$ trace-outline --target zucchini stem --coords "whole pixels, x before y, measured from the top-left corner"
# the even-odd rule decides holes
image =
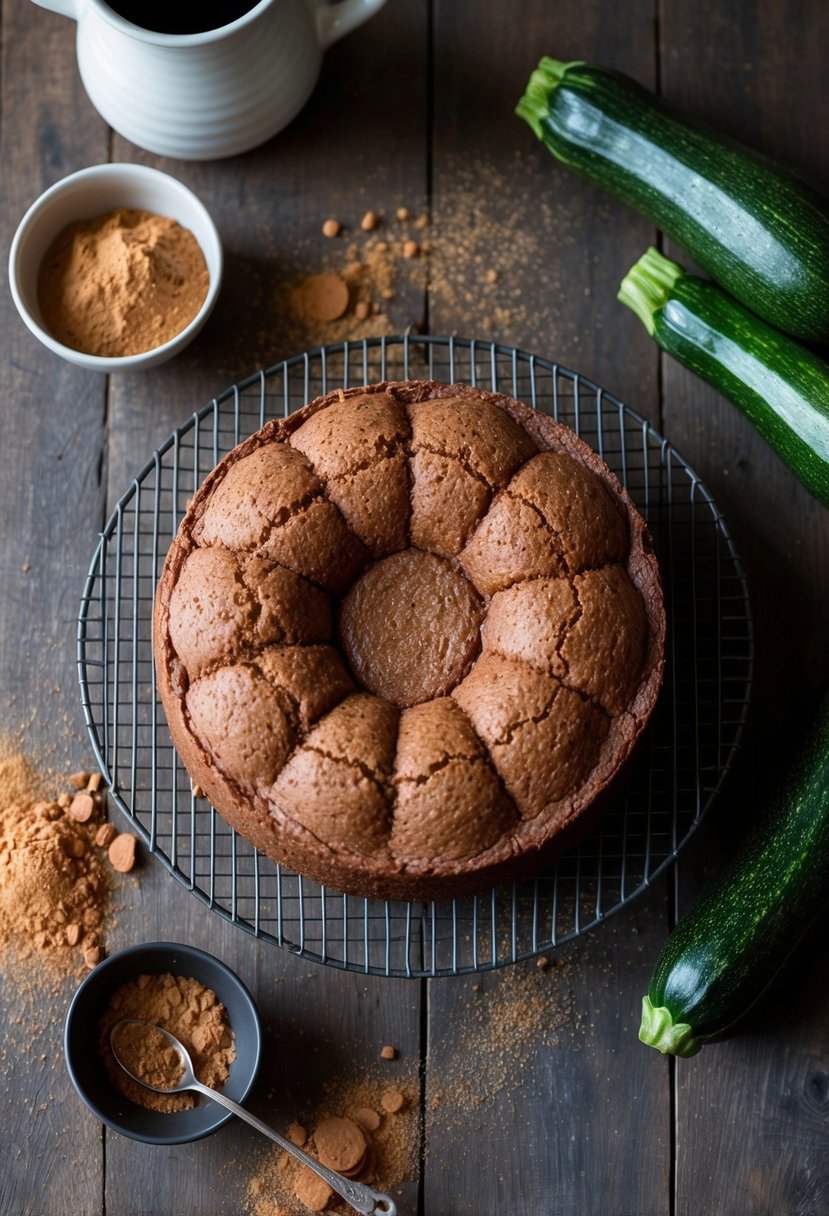
[[[653,336],[655,328],[654,315],[657,310],[665,305],[676,283],[685,273],[681,266],[662,255],[655,247],[650,247],[622,280],[617,298],[637,315],[644,325],[649,335]]]
[[[572,61],[568,63],[545,56],[541,60],[538,67],[531,75],[524,94],[516,106],[515,113],[526,121],[539,140],[543,139],[542,128],[542,120],[548,115],[550,106],[550,95],[561,82],[567,70],[583,61]]]
[[[670,1010],[666,1007],[654,1007],[646,994],[642,1003],[642,1018],[639,1034],[640,1041],[653,1047],[663,1054],[671,1054],[684,1058],[690,1057],[698,1052],[703,1044],[694,1036],[690,1025],[686,1023],[674,1023]]]

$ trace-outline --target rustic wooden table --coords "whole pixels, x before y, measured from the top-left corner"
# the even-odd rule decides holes
[[[80,372],[45,352],[24,328],[4,291],[0,369],[1,685],[4,732],[66,771],[91,760],[76,690],[74,634],[79,597],[95,536],[131,476],[175,424],[234,380],[291,352],[263,313],[261,284],[329,212],[357,221],[366,206],[388,214],[401,202],[432,217],[432,279],[452,280],[454,292],[404,288],[389,307],[395,326],[496,338],[562,361],[616,392],[667,434],[712,490],[742,553],[752,594],[757,646],[756,682],[746,746],[713,812],[674,870],[619,916],[560,953],[568,1017],[527,1039],[528,999],[521,1037],[505,1033],[497,1071],[481,1061],[478,1099],[467,1108],[434,1100],[448,1071],[475,1051],[469,979],[412,981],[360,977],[314,965],[246,935],[203,908],[153,860],[124,892],[109,947],[169,937],[209,948],[236,968],[254,992],[272,1036],[257,1107],[283,1125],[328,1076],[374,1063],[380,1043],[394,1042],[422,1087],[419,1169],[402,1190],[401,1214],[581,1213],[608,1216],[823,1214],[829,1210],[829,960],[823,931],[812,935],[772,999],[736,1038],[676,1064],[637,1043],[638,1007],[652,964],[677,913],[688,907],[775,773],[778,741],[790,739],[794,707],[811,704],[827,678],[826,604],[829,599],[829,513],[812,500],[731,406],[657,352],[634,317],[614,301],[618,280],[656,235],[650,223],[559,169],[511,112],[531,69],[543,52],[621,68],[691,113],[829,183],[829,143],[821,135],[829,57],[829,10],[821,0],[566,0],[481,5],[470,0],[391,0],[381,15],[329,53],[314,98],[289,130],[253,153],[223,162],[197,164],[157,161],[113,134],[95,114],[79,82],[70,23],[20,0],[3,6],[2,138],[4,246],[28,203],[54,180],[85,165],[113,159],[159,164],[195,188],[219,222],[227,254],[227,282],[213,319],[187,354],[155,372],[109,378]],[[9,1216],[238,1213],[260,1143],[238,1124],[192,1147],[150,1148],[105,1132],[72,1091],[61,1054],[61,1022],[73,984],[36,1013],[8,980],[2,995],[0,1210]],[[475,291],[483,267],[446,238],[473,183],[492,182],[483,214],[468,215],[503,263],[512,248],[522,305],[491,315]],[[486,976],[480,998],[504,1001],[550,980],[529,963]]]

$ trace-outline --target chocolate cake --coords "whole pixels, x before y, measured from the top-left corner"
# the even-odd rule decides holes
[[[466,386],[413,381],[334,391],[286,419],[271,422],[224,457],[195,495],[167,557],[156,598],[154,632],[158,685],[175,745],[191,776],[230,824],[265,854],[320,882],[357,895],[411,899],[452,897],[537,869],[585,831],[646,726],[662,681],[665,618],[659,573],[644,521],[611,471],[573,432],[516,400]]]

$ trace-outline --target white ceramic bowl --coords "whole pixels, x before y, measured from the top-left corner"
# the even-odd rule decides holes
[[[90,370],[109,372],[144,369],[159,365],[181,351],[201,329],[215,304],[222,278],[223,256],[219,234],[205,207],[191,191],[176,179],[153,168],[135,164],[117,163],[92,166],[65,177],[43,193],[27,211],[17,229],[10,249],[9,274],[12,297],[22,318],[34,335],[50,350],[70,362]],[[144,353],[120,357],[100,357],[75,350],[57,341],[45,328],[38,302],[37,283],[39,268],[48,247],[61,230],[74,221],[99,216],[120,207],[140,209],[171,218],[192,232],[203,252],[209,275],[209,288],[202,307],[190,323],[171,340]]]

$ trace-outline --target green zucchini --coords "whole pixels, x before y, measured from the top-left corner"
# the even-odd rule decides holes
[[[543,58],[516,110],[555,157],[645,214],[690,253],[698,264],[737,298],[780,329],[806,339],[829,339],[829,202],[808,183],[771,160],[698,125],[674,117],[655,96],[624,75],[577,62],[569,63]]]
[[[637,314],[660,347],[726,395],[746,416],[813,495],[829,506],[829,366],[790,338],[767,325],[713,284],[687,272],[651,247],[623,280],[617,297]]]
[[[673,931],[655,967],[643,1005],[640,1040],[662,1052],[691,1057],[708,1040],[727,1034],[761,997],[826,902],[829,889],[829,701],[827,695],[787,775],[729,868],[707,887],[698,903]]]

